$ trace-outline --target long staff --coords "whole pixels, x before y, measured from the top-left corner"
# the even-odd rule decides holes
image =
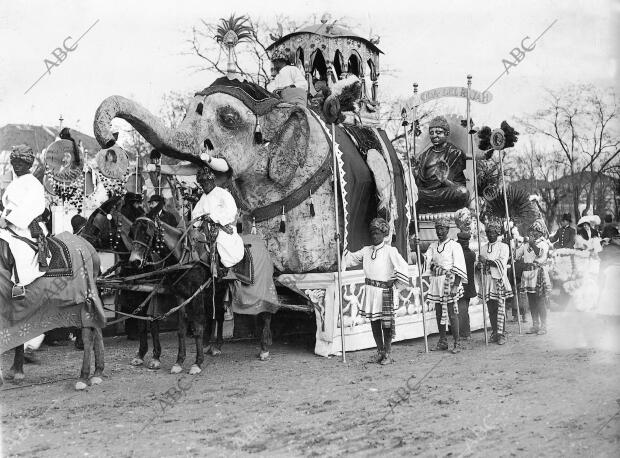
[[[407,135],[407,130],[406,109],[402,111],[403,125],[405,132],[406,157],[407,163],[410,204],[411,206],[414,224],[414,232],[417,241],[419,236],[418,221],[416,205],[414,201],[413,188],[412,166]],[[425,353],[429,352],[426,324],[425,313],[426,304],[424,296],[422,280],[422,259],[419,244],[416,242],[416,262],[418,270],[419,289],[423,328],[425,348]],[[413,108],[413,119],[414,141],[413,139],[414,157],[416,148],[415,141],[415,126],[417,118],[417,101],[415,101]],[[414,97],[417,93],[417,84],[414,84]]]
[[[341,264],[341,250],[339,216],[338,193],[339,179],[338,166],[336,154],[335,127],[335,122],[331,124],[331,132],[333,164],[334,199],[335,217],[335,231],[337,266],[337,298],[339,310],[341,336],[342,356],[342,363],[346,362],[346,355],[344,329],[342,291],[342,280],[341,273],[342,269]]]
[[[509,225],[510,220],[506,189],[506,185],[503,164],[503,150],[498,151],[500,167],[500,171],[502,178],[502,183],[506,218],[508,233],[508,243],[510,254],[513,282],[515,286],[515,290],[517,289],[516,276],[514,257],[514,250],[512,244],[512,232]],[[519,334],[522,334],[518,293],[516,290],[513,297],[515,301]]]
[[[473,163],[474,192],[475,200],[474,199],[476,216],[475,216],[477,237],[478,253],[480,256],[481,250],[480,231],[479,214],[480,216],[479,205],[478,185],[477,178],[476,156],[473,152],[472,141],[467,141],[468,156],[472,157]],[[481,278],[482,299],[483,307],[483,326],[485,342],[485,345],[488,345],[488,336],[486,322],[487,310],[485,282],[485,277],[484,272],[481,272],[480,278]],[[469,132],[471,128],[470,97],[472,79],[472,75],[467,75],[467,122],[466,127],[468,135],[472,136]]]

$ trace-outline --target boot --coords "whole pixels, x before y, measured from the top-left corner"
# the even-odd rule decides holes
[[[436,346],[436,350],[439,351],[444,351],[449,349],[449,346],[445,337],[441,337],[443,338],[440,338]]]
[[[546,324],[542,324],[538,330],[537,333],[537,335],[545,335],[547,333]]]
[[[507,339],[505,335],[504,334],[500,334],[497,336],[497,340],[496,340],[498,345],[504,345],[507,341]]]
[[[381,365],[385,365],[393,363],[393,359],[391,357],[391,350],[392,328],[383,328],[384,342],[384,356],[380,363]]]
[[[385,357],[385,351],[383,343],[383,333],[381,327],[381,321],[372,321],[371,326],[373,337],[375,341],[377,349],[377,353],[370,358],[370,362],[376,363],[380,363]]]

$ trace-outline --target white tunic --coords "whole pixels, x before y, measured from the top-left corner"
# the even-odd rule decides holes
[[[439,302],[443,298],[450,302],[455,303],[463,294],[463,284],[467,283],[467,271],[464,256],[461,245],[457,242],[451,239],[447,239],[444,243],[432,242],[425,254],[425,264],[424,275],[430,275],[430,287],[426,298],[430,303]],[[455,295],[451,291],[445,299],[444,297],[444,290],[447,271],[456,276],[460,277],[461,281]],[[432,267],[440,267],[443,272],[437,275],[437,270],[433,271]]]
[[[237,208],[234,198],[227,190],[216,186],[210,193],[202,195],[193,210],[192,214],[192,218],[208,215],[214,222],[224,226],[232,227],[233,233],[229,234],[222,230],[219,231],[216,240],[216,245],[222,264],[226,267],[231,267],[241,261],[244,255],[244,246],[243,241],[236,230]],[[200,226],[200,222],[193,223],[196,227]]]
[[[509,256],[509,246],[498,240],[496,242],[484,244],[481,248],[480,254],[481,258],[485,259],[490,262],[489,273],[485,273],[485,281],[486,299],[498,300],[507,298],[512,296],[512,289],[507,275],[507,271]],[[500,278],[503,284],[503,290],[497,286]]]
[[[42,214],[45,209],[45,193],[43,185],[34,175],[28,173],[14,179],[7,187],[2,197],[4,208],[2,215],[8,223],[8,227],[21,236],[32,240],[28,226],[34,219]],[[15,266],[19,279],[18,284],[25,286],[31,283],[36,279],[44,275],[39,269],[37,253],[26,243],[14,237],[8,230],[0,229],[0,237],[7,242],[15,261]],[[17,283],[12,272],[12,280]]]
[[[304,73],[298,67],[291,65],[287,65],[280,70],[273,80],[267,85],[267,89],[272,92],[292,86],[294,86],[299,89],[308,90],[308,85]]]
[[[356,252],[345,252],[343,260],[345,267],[354,267],[362,263],[365,276],[368,279],[383,282],[395,281],[397,287],[408,286],[410,282],[408,275],[408,264],[395,247],[388,245],[385,241],[377,246],[367,246]],[[367,317],[372,321],[380,319],[383,308],[383,288],[365,284],[364,289],[361,314]],[[393,295],[393,303],[396,303],[395,297]],[[391,293],[395,294],[394,289]]]

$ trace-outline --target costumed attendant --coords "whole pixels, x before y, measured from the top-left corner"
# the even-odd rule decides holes
[[[560,222],[560,226],[554,235],[549,238],[550,242],[554,243],[554,247],[559,249],[563,248],[567,248],[572,249],[575,244],[576,230],[569,225],[572,221],[571,215],[568,213],[564,213]]]
[[[289,60],[284,53],[276,51],[272,56],[272,63],[273,67],[272,74],[273,80],[267,85],[267,89],[286,102],[306,106],[307,102],[307,98],[308,84],[304,74],[298,67],[290,64]]]
[[[484,296],[487,301],[487,307],[492,329],[491,341],[502,345],[506,343],[505,328],[505,301],[514,295],[507,275],[508,263],[510,254],[508,245],[497,239],[502,232],[501,224],[497,221],[489,221],[486,227],[487,244],[482,245],[479,255],[479,269],[484,278],[485,292]],[[482,299],[483,295],[479,292],[478,296]]]
[[[529,229],[528,242],[519,247],[516,251],[515,258],[523,260],[524,264],[520,287],[522,293],[527,294],[528,301],[533,324],[532,328],[526,334],[536,334],[541,335],[546,334],[547,314],[546,304],[551,290],[551,285],[547,267],[546,265],[549,251],[548,244],[544,237],[545,229],[541,221],[535,221]]]
[[[44,243],[44,238],[47,234],[46,227],[40,222],[40,217],[45,209],[45,192],[42,184],[30,171],[35,159],[32,149],[26,145],[18,145],[11,150],[10,161],[16,178],[8,185],[2,197],[2,202],[4,209],[0,215],[0,238],[8,243],[12,255],[15,261],[14,271],[12,277],[13,285],[12,298],[24,299],[26,292],[24,288],[38,278],[43,276],[47,267],[48,257],[47,249]]]
[[[357,252],[349,252],[345,250],[343,260],[345,267],[352,267],[362,264],[365,276],[364,299],[359,313],[371,321],[371,326],[378,352],[373,361],[385,365],[392,363],[391,350],[391,343],[395,334],[394,285],[398,288],[409,286],[408,267],[407,263],[395,247],[388,244],[385,239],[389,234],[389,224],[382,218],[376,218],[371,221],[369,229],[372,246],[366,246]]]
[[[453,240],[448,238],[449,227],[450,221],[446,218],[440,218],[435,222],[435,226],[438,242],[432,242],[425,254],[425,264],[424,275],[430,275],[430,286],[426,297],[428,302],[434,305],[440,337],[436,350],[448,350],[449,348],[446,336],[446,324],[450,323],[454,340],[453,354],[460,352],[459,334],[458,300],[463,296],[464,290],[463,285],[468,283],[466,266],[463,251],[460,244]]]

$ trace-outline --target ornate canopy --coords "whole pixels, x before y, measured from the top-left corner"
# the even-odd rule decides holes
[[[368,102],[372,105],[376,105],[379,73],[379,56],[383,52],[377,47],[378,39],[367,39],[358,35],[336,21],[331,21],[328,15],[324,15],[320,23],[300,29],[282,37],[269,46],[267,50],[271,53],[278,52],[289,56],[291,63],[304,68],[309,85],[309,90],[312,96],[316,93],[316,83],[322,81],[331,87],[340,79],[344,79],[349,75],[356,75],[362,82],[362,100]],[[370,91],[366,86],[366,78],[370,78],[371,84]]]

